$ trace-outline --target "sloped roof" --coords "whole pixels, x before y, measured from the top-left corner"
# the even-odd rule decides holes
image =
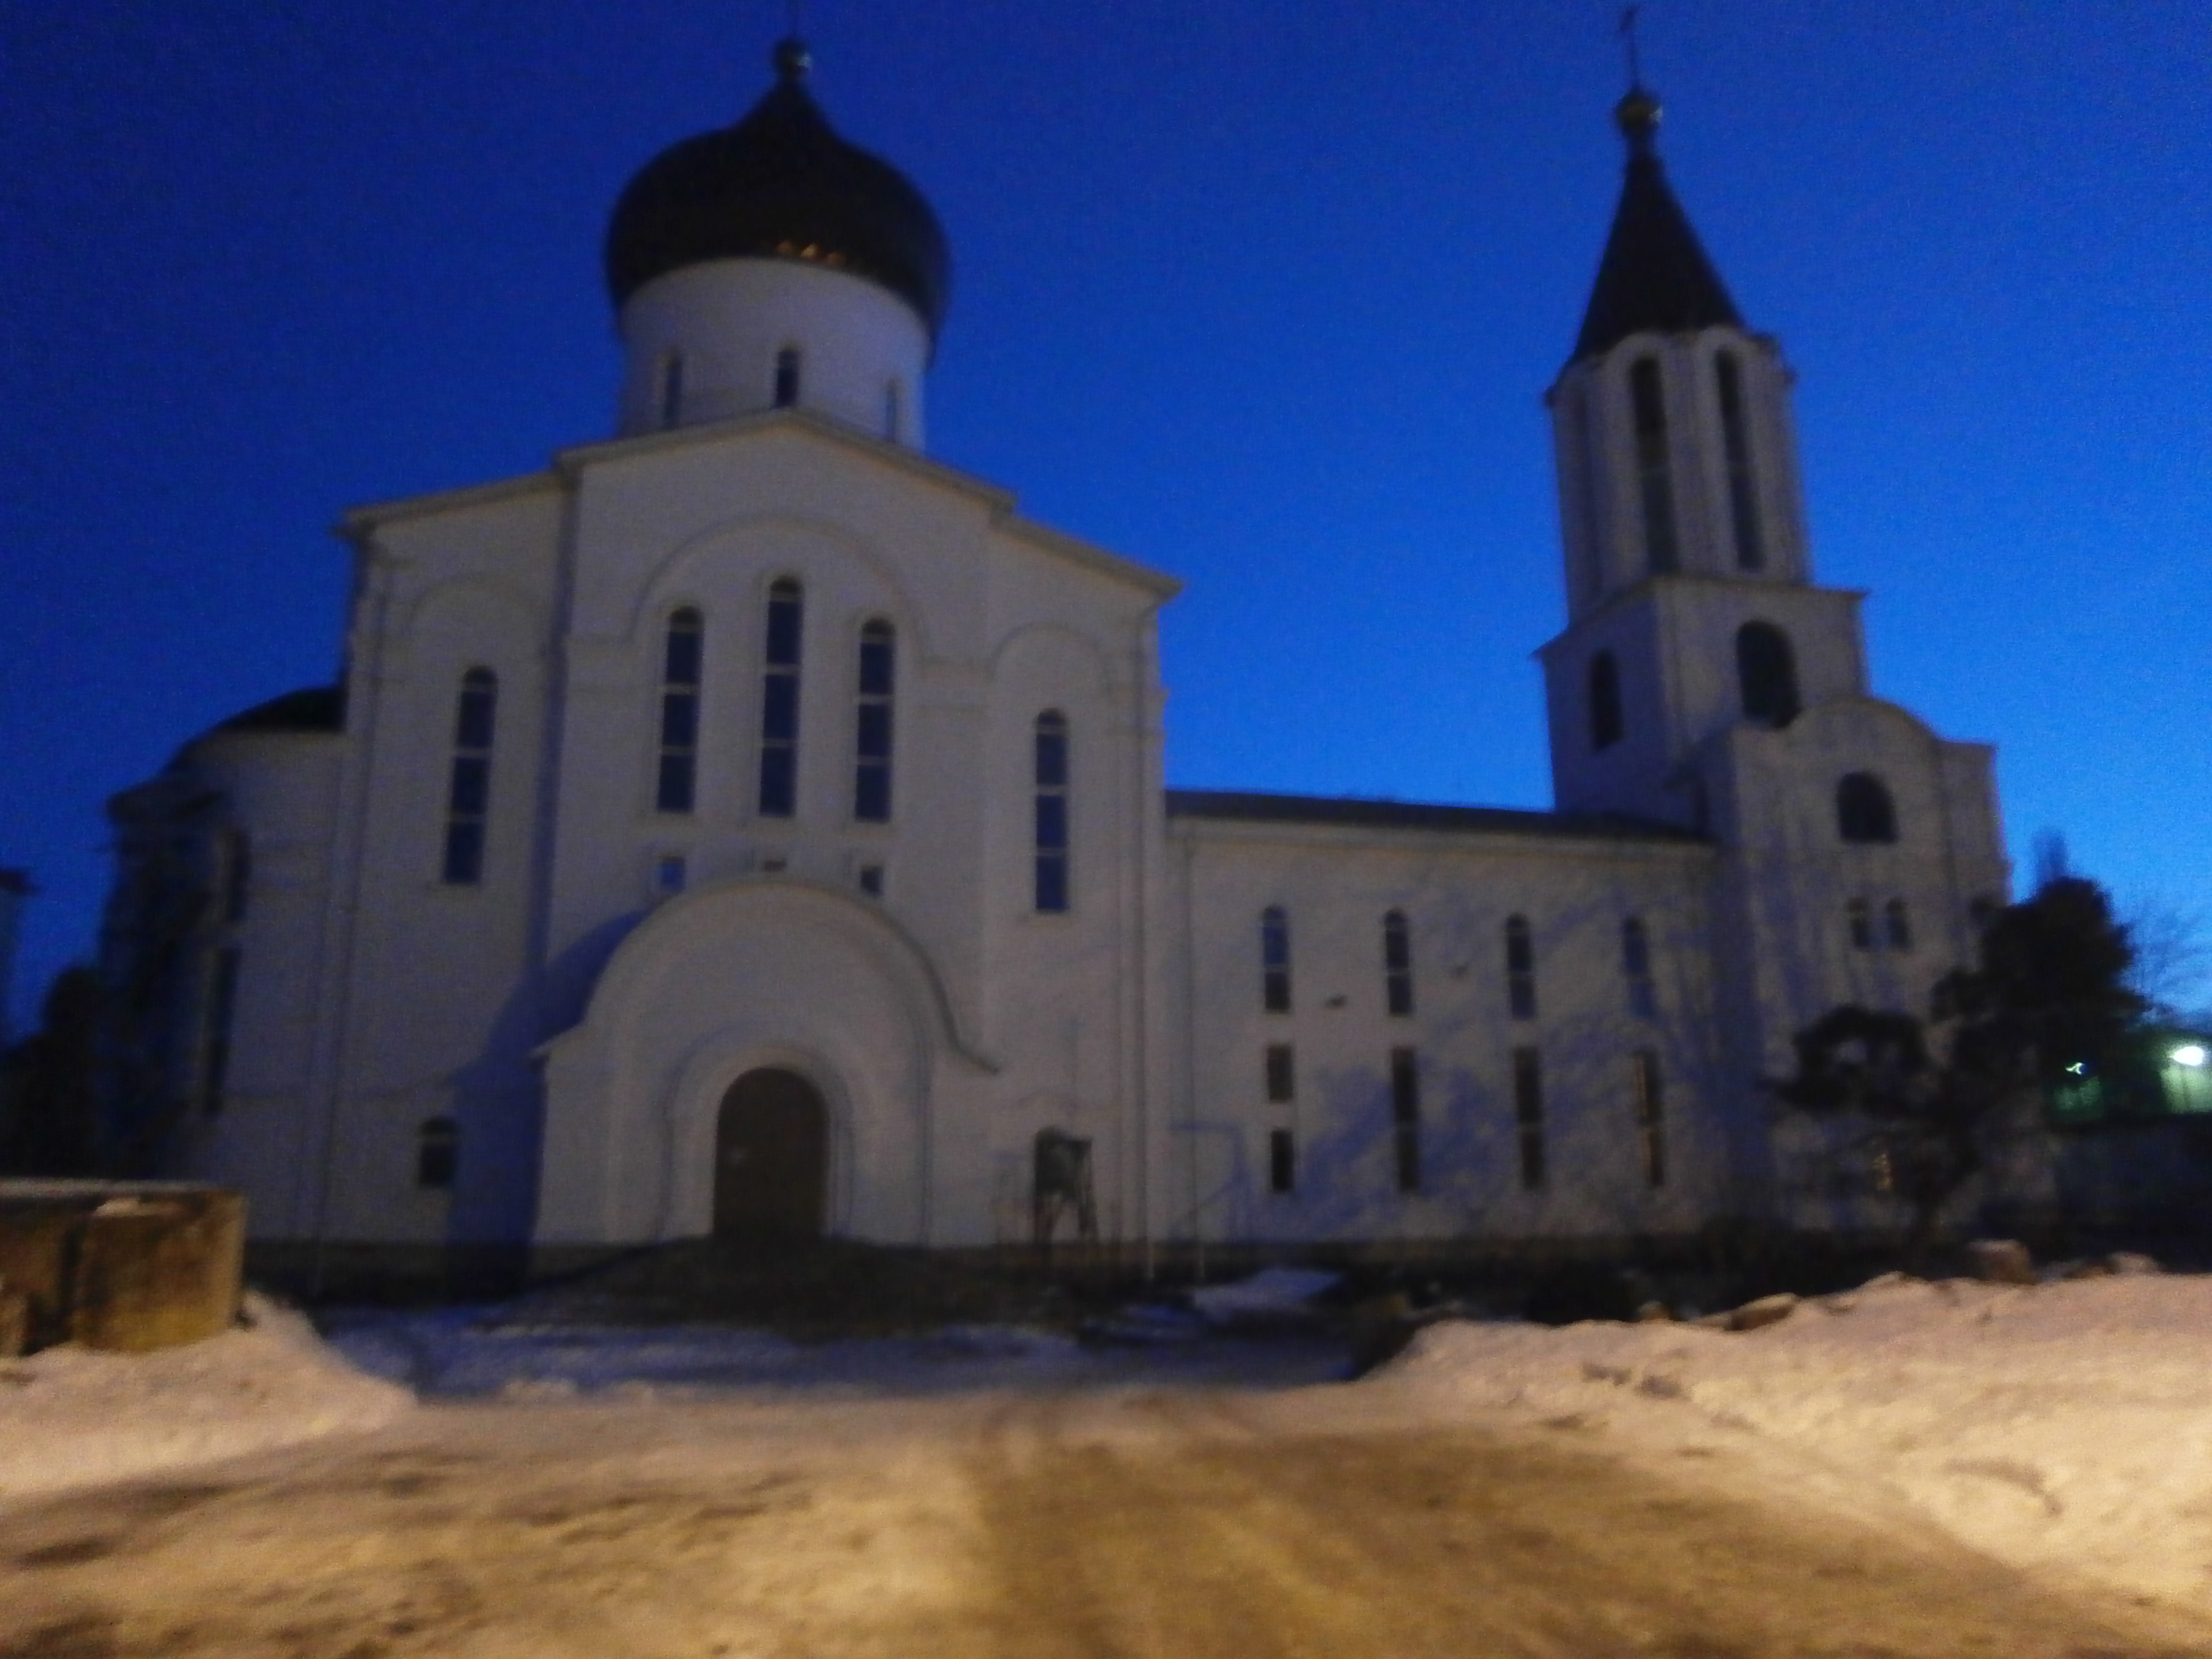
[[[1360,798],[1304,796],[1265,793],[1171,789],[1166,791],[1166,811],[1170,817],[1565,838],[1698,843],[1708,838],[1672,824],[1616,814],[1553,812],[1531,810],[1401,802]]]
[[[1629,147],[1623,187],[1573,356],[1574,360],[1598,355],[1638,331],[1683,332],[1716,325],[1743,326],[1742,318],[1673,191],[1656,149],[1658,102],[1639,88],[1623,100],[1616,116]]]
[[[208,735],[221,733],[283,732],[337,732],[343,729],[343,688],[337,684],[307,688],[286,693],[243,711],[216,724]]]

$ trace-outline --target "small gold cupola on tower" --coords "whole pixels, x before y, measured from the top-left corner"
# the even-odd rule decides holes
[[[1789,399],[1792,377],[1772,337],[1750,331],[1670,186],[1656,147],[1662,106],[1638,79],[1617,105],[1613,117],[1628,149],[1622,191],[1571,357],[1547,396],[1553,427],[1571,613],[1577,616],[1650,576],[1682,574],[1809,580]]]

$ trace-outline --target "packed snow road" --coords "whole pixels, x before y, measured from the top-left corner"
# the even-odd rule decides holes
[[[1644,1656],[1726,1659],[1789,1655],[2098,1659],[2212,1653],[2212,1643],[2093,1590],[2066,1597],[1952,1540],[1901,1506],[1857,1515],[1763,1502],[1771,1469],[1732,1474],[1727,1448],[1632,1455],[1576,1422],[1489,1412],[1441,1421],[1416,1391],[1385,1384],[1259,1393],[1183,1388],[865,1401],[512,1401],[424,1407],[372,1433],[0,1510],[0,1654],[6,1659],[678,1659],[872,1655],[940,1659],[1266,1659],[1267,1655]]]

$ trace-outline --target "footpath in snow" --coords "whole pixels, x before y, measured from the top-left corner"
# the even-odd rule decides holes
[[[1548,1425],[1662,1450],[1771,1444],[1797,1455],[1765,1467],[1793,1488],[1774,1494],[1850,1507],[1870,1479],[1972,1545],[2009,1563],[2203,1607],[2212,1601],[2212,1277],[2133,1275],[2016,1286],[1960,1280],[1929,1283],[1890,1275],[1856,1291],[1802,1301],[1779,1323],[1731,1333],[1677,1323],[1443,1323],[1425,1329],[1385,1376],[1445,1407],[1512,1407]]]
[[[2021,1286],[1885,1278],[1856,1291],[1805,1301],[1763,1329],[1728,1332],[1682,1324],[1453,1322],[1430,1326],[1371,1388],[1432,1421],[1504,1409],[1548,1431],[1585,1432],[1626,1452],[1708,1456],[1704,1468],[1775,1500],[1841,1507],[1872,1518],[1908,1504],[1972,1546],[2014,1565],[2212,1610],[2212,1277],[2145,1274]],[[915,1396],[980,1391],[1300,1386],[1341,1376],[1341,1350],[1317,1339],[1249,1342],[1140,1322],[1148,1342],[1103,1349],[1019,1327],[969,1327],[897,1339],[799,1344],[762,1332],[710,1328],[556,1329],[486,1322],[484,1309],[361,1317],[326,1345],[300,1316],[253,1297],[251,1326],[188,1347],[137,1357],[58,1348],[0,1365],[0,1503],[382,1426],[428,1397],[473,1397],[497,1409],[533,1410],[556,1401],[681,1404],[691,1400]]]
[[[0,1501],[137,1477],[342,1433],[379,1427],[413,1407],[415,1396],[407,1389],[363,1374],[325,1345],[305,1317],[250,1293],[242,1327],[196,1344],[143,1354],[100,1353],[66,1345],[0,1364]]]

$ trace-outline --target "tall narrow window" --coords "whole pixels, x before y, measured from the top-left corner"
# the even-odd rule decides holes
[[[1286,912],[1280,907],[1270,907],[1262,915],[1261,933],[1263,1008],[1269,1012],[1288,1012],[1291,1006],[1291,988],[1289,925]]]
[[[244,830],[229,830],[222,841],[222,919],[232,925],[244,921],[247,912],[252,884],[252,847],[250,838]]]
[[[896,641],[891,623],[876,619],[863,625],[860,634],[856,716],[854,817],[860,822],[888,823],[891,815],[893,706]]]
[[[424,1121],[418,1130],[416,1183],[422,1189],[450,1190],[454,1187],[458,1171],[459,1130],[455,1120],[447,1116],[436,1116]]]
[[[1296,1151],[1294,1133],[1290,1129],[1278,1127],[1269,1132],[1269,1188],[1272,1194],[1286,1194],[1296,1191]]]
[[[204,1012],[199,1081],[199,1103],[204,1115],[216,1116],[222,1108],[227,1083],[241,956],[237,946],[226,946],[216,951],[210,959]]]
[[[1647,926],[1638,918],[1630,918],[1623,922],[1621,937],[1623,972],[1630,1012],[1639,1018],[1650,1018],[1657,1015],[1656,988],[1653,981]]]
[[[1513,1082],[1522,1187],[1530,1191],[1542,1188],[1546,1180],[1546,1148],[1543,1087],[1540,1052],[1534,1048],[1523,1047],[1512,1050]]]
[[[1872,951],[1875,945],[1871,906],[1866,899],[1854,898],[1847,903],[1847,928],[1851,945],[1856,950]]]
[[[1588,694],[1590,742],[1593,751],[1601,751],[1621,740],[1624,726],[1620,686],[1617,660],[1610,651],[1600,651],[1590,660],[1588,672]]]
[[[1885,907],[1885,927],[1887,945],[1893,951],[1910,951],[1913,945],[1913,936],[1909,909],[1903,898],[1892,898]]]
[[[1739,628],[1736,638],[1736,653],[1741,705],[1746,720],[1777,728],[1787,726],[1798,716],[1800,707],[1793,651],[1787,636],[1778,628],[1764,622],[1750,622]]]
[[[1657,1188],[1665,1183],[1666,1170],[1662,1086],[1656,1053],[1644,1049],[1631,1055],[1632,1104],[1638,1137],[1640,1161],[1644,1179],[1649,1186]]]
[[[1068,721],[1059,711],[1048,711],[1038,716],[1034,727],[1034,908],[1038,913],[1063,914],[1070,908],[1070,752]]]
[[[482,882],[487,833],[491,754],[495,732],[497,690],[495,676],[481,666],[464,674],[457,705],[441,877],[446,884],[476,885]]]
[[[786,347],[778,352],[775,362],[774,388],[774,406],[780,409],[794,406],[799,402],[801,386],[801,354],[796,347]]]
[[[1836,809],[1838,835],[1844,842],[1861,844],[1893,844],[1899,837],[1893,798],[1883,781],[1870,773],[1855,772],[1840,779],[1836,793]]]
[[[1514,1019],[1533,1019],[1536,1014],[1536,988],[1533,936],[1526,918],[1516,915],[1508,919],[1504,929],[1505,955],[1510,1012]]]
[[[1724,351],[1717,355],[1715,364],[1737,566],[1744,571],[1759,571],[1764,568],[1764,551],[1740,365],[1735,354]]]
[[[804,598],[798,580],[780,577],[769,588],[763,670],[763,687],[757,810],[763,817],[788,817],[795,811]]]
[[[657,811],[682,815],[693,811],[695,803],[704,626],[699,611],[686,607],[671,615],[665,635],[656,801]]]
[[[1264,1049],[1264,1079],[1267,1101],[1272,1103],[1290,1103],[1295,1098],[1295,1057],[1292,1044],[1269,1044]]]
[[[670,352],[660,360],[658,393],[659,425],[664,429],[676,427],[681,422],[684,393],[684,360],[680,353]]]
[[[1390,1052],[1390,1068],[1395,1157],[1397,1190],[1402,1194],[1415,1194],[1421,1190],[1420,1108],[1418,1054],[1413,1048],[1395,1048]]]
[[[1393,910],[1383,920],[1383,951],[1387,1012],[1392,1017],[1410,1017],[1414,1012],[1413,967],[1409,924],[1402,913]]]
[[[901,385],[896,379],[886,383],[884,394],[882,434],[886,441],[897,441],[902,433],[903,402]]]
[[[1674,571],[1679,562],[1664,399],[1660,366],[1656,357],[1638,359],[1631,370],[1631,388],[1638,483],[1649,570],[1656,574]]]

